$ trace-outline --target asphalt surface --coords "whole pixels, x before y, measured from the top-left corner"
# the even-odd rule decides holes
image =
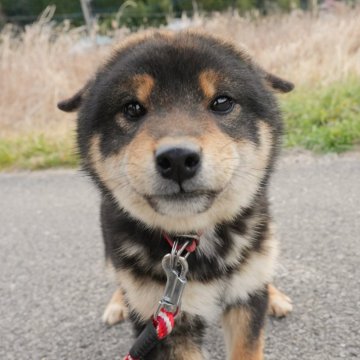
[[[82,175],[74,171],[61,170],[31,173],[0,174],[0,359],[121,359],[131,345],[131,328],[129,322],[108,329],[101,321],[102,312],[114,288],[104,269],[102,242],[99,229],[98,197],[96,191]],[[305,154],[287,156],[282,161],[273,182],[272,193],[273,210],[278,224],[282,247],[282,251],[276,284],[294,300],[294,312],[288,318],[281,320],[268,319],[266,334],[266,360],[312,359],[311,360],[360,358],[360,154],[353,153],[345,156],[328,156],[315,158]],[[206,346],[213,359],[224,359],[222,335],[215,324],[208,331]]]

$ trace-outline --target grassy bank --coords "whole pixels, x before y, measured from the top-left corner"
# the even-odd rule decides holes
[[[69,132],[67,135],[63,135],[57,138],[41,133],[36,133],[5,139],[0,139],[0,170],[13,169],[28,169],[32,170],[39,169],[43,169],[55,167],[73,167],[77,165],[78,161],[75,149],[74,134]]]
[[[340,152],[349,150],[355,145],[360,144],[360,78],[353,78],[346,81],[338,82],[319,88],[302,88],[298,89],[293,93],[283,97],[281,102],[286,123],[286,133],[284,143],[286,147],[300,147],[317,152]]]

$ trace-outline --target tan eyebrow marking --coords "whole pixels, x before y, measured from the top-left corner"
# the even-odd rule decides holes
[[[216,93],[216,88],[221,78],[220,74],[211,69],[207,70],[205,70],[201,72],[199,76],[199,80],[200,86],[204,94],[207,98],[212,98]]]
[[[137,98],[138,98],[140,102],[144,103],[148,102],[148,100],[150,96],[155,83],[154,79],[151,75],[147,74],[137,74],[139,75],[135,75],[132,81],[136,91]]]

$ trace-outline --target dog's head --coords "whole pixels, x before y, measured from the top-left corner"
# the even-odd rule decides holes
[[[111,58],[81,90],[71,98],[59,103],[59,108],[65,111],[79,110],[78,123],[78,143],[84,166],[104,191],[110,193],[124,210],[150,227],[157,227],[171,232],[197,231],[231,219],[250,204],[261,188],[265,186],[279,143],[281,132],[281,121],[273,90],[287,92],[294,88],[292,84],[263,71],[242,51],[227,43],[206,35],[190,32],[173,33],[163,32],[153,32],[131,37],[116,51]]]

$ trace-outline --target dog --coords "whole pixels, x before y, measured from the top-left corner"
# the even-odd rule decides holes
[[[58,107],[65,112],[78,111],[77,138],[82,167],[95,183],[101,194],[101,223],[107,262],[115,272],[118,287],[104,313],[104,321],[112,325],[129,316],[138,335],[154,313],[163,294],[166,278],[161,265],[163,257],[172,250],[165,237],[176,238],[183,233],[200,238],[196,251],[188,257],[188,282],[183,294],[181,311],[172,333],[146,355],[146,359],[197,360],[204,358],[202,343],[207,324],[221,319],[224,332],[228,359],[256,360],[263,359],[264,335],[264,321],[267,313],[283,317],[292,310],[291,300],[271,284],[278,251],[267,195],[269,179],[279,153],[283,126],[280,112],[274,92],[291,92],[293,84],[267,72],[254,62],[244,50],[222,39],[196,31],[173,32],[160,30],[131,35],[118,47],[110,58],[75,95],[59,103]]]

